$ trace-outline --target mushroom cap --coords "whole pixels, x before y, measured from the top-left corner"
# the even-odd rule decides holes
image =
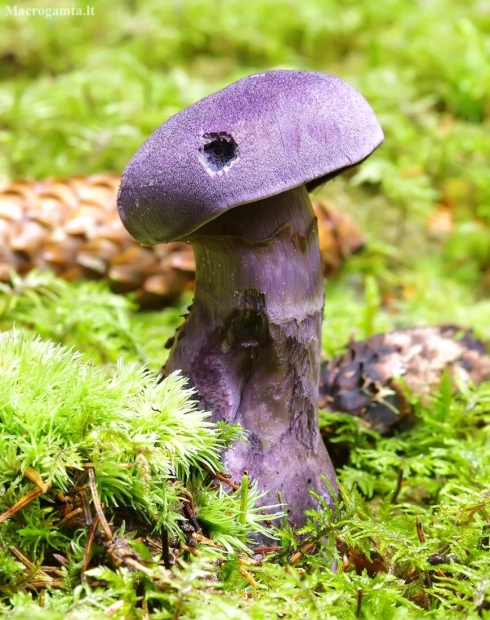
[[[124,171],[118,197],[119,214],[126,228],[141,243],[148,245],[182,239],[229,208],[263,199],[305,184],[309,190],[366,158],[383,140],[383,132],[371,107],[355,89],[336,77],[322,73],[286,70],[275,70],[248,76],[199,101],[170,118],[151,135],[132,158]]]

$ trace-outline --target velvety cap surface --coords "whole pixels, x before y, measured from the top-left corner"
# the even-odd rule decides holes
[[[383,141],[383,134],[373,110],[356,90],[338,78],[322,73],[283,70],[266,72],[249,76],[199,101],[169,119],[152,134],[130,161],[124,172],[118,198],[119,214],[128,231],[142,243],[148,245],[182,238],[224,211],[241,204],[256,201],[306,183],[309,188],[340,171],[365,159]]]

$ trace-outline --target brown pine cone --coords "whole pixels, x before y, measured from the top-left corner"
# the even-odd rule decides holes
[[[35,267],[42,270],[51,270],[65,279],[108,279],[116,292],[136,291],[142,305],[162,305],[174,302],[187,285],[191,285],[195,267],[192,253],[186,243],[172,243],[145,249],[134,241],[124,228],[117,213],[116,198],[120,177],[110,174],[66,179],[55,179],[30,183],[24,182],[5,183],[0,188],[0,280],[7,280],[11,269],[23,274]]]
[[[124,228],[117,213],[116,198],[120,177],[112,174],[99,174],[86,177],[75,177],[67,179],[54,179],[29,183],[24,181],[0,184],[0,281],[6,281],[11,270],[23,274],[35,267],[42,270],[51,270],[66,279],[107,279],[115,292],[135,291],[141,306],[159,306],[172,304],[186,287],[192,287],[195,265],[191,247],[184,243],[177,242],[145,248],[139,245]],[[320,244],[325,275],[335,275],[349,255],[361,249],[364,244],[362,233],[350,219],[327,205],[314,204],[319,222]]]
[[[366,340],[350,342],[345,354],[322,364],[320,381],[319,402],[320,407],[333,411],[348,413],[362,418],[370,427],[382,433],[386,433],[396,428],[406,428],[415,421],[410,398],[412,394],[422,398],[438,387],[444,372],[448,371],[455,390],[458,383],[472,383],[477,385],[490,378],[490,358],[485,344],[473,336],[472,330],[454,325],[441,325],[432,327],[417,327],[378,334]]]

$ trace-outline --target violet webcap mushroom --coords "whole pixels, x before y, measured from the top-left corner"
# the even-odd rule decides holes
[[[356,90],[335,76],[313,72],[278,70],[251,75],[201,100],[167,120],[140,148],[124,171],[118,198],[119,215],[129,232],[144,245],[180,240],[193,245],[196,261],[196,280],[193,306],[172,347],[164,371],[180,369],[197,391],[199,403],[217,419],[240,423],[247,433],[247,440],[234,445],[222,456],[225,469],[238,481],[245,469],[267,495],[265,502],[276,503],[279,495],[288,506],[292,523],[302,525],[305,510],[317,505],[311,489],[331,504],[336,476],[319,432],[317,407],[324,289],[316,223],[308,191],[365,159],[383,140],[382,130],[371,107]],[[321,476],[330,481],[330,491]]]

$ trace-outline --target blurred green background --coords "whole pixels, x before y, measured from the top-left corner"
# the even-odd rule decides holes
[[[362,335],[397,324],[458,320],[475,326],[480,333],[490,338],[488,294],[490,287],[490,3],[486,0],[359,0],[145,0],[100,0],[94,4],[94,16],[76,17],[9,16],[5,6],[0,21],[0,177],[30,179],[121,170],[146,137],[169,116],[205,95],[251,72],[274,68],[312,69],[336,74],[358,88],[373,106],[386,133],[385,144],[354,173],[337,179],[319,190],[333,205],[352,214],[366,232],[369,247],[363,256],[352,260],[340,284],[332,284],[331,321],[346,319]],[[69,6],[52,0],[21,5],[34,8]],[[347,333],[339,327],[339,343],[333,335],[332,352]],[[358,302],[361,297],[366,316],[360,317]],[[70,6],[85,8],[85,2],[71,1]]]

